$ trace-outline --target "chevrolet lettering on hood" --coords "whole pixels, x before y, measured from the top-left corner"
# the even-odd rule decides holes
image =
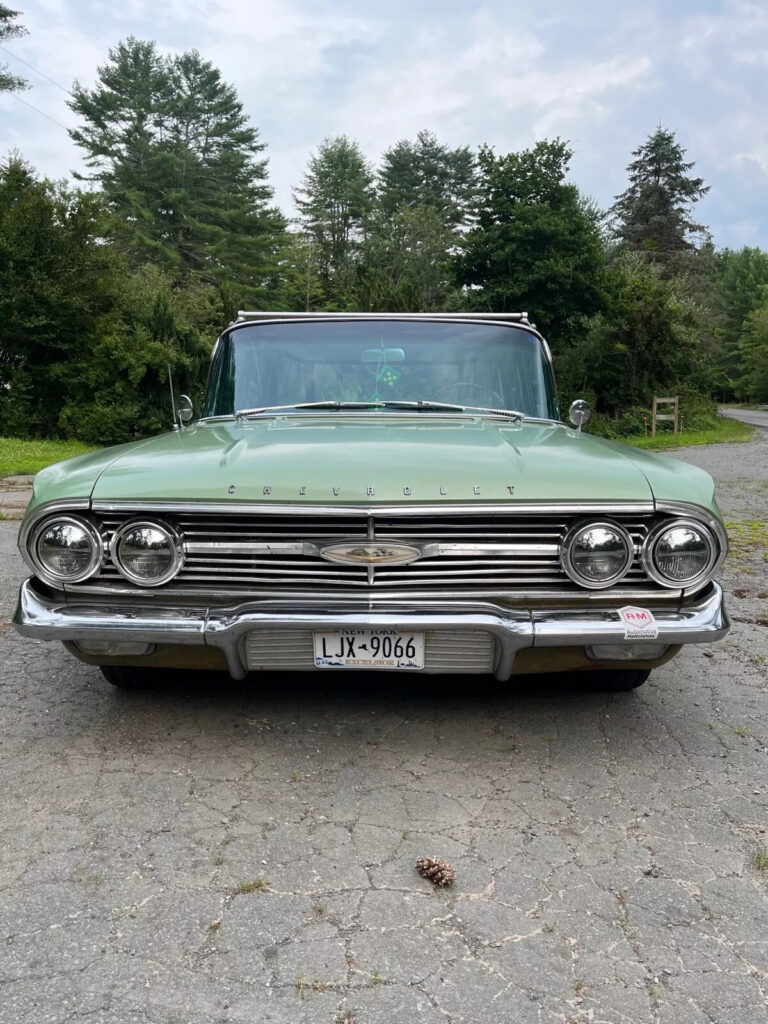
[[[367,670],[493,676],[501,683],[522,672],[569,672],[576,683],[613,691],[633,689],[688,644],[711,642],[726,636],[729,624],[716,576],[728,546],[711,478],[694,467],[589,435],[587,403],[574,401],[566,424],[558,407],[552,361],[547,344],[525,313],[357,314],[241,313],[214,345],[205,400],[197,420],[187,398],[174,403],[180,418],[169,433],[68,460],[39,473],[18,541],[31,574],[21,587],[14,623],[21,634],[40,640],[62,640],[71,653],[120,687],[155,684],[165,668],[229,672],[235,679],[266,672]]]

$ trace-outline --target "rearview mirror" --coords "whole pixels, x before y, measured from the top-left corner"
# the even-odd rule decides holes
[[[405,353],[403,348],[371,348],[363,351],[361,359],[362,363],[381,363],[384,365],[405,360]]]

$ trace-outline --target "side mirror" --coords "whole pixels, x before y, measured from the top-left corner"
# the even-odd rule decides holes
[[[187,395],[182,395],[179,397],[178,414],[178,418],[181,424],[187,424],[192,420],[194,413],[192,401]]]
[[[569,417],[572,424],[580,431],[583,425],[588,422],[591,416],[591,411],[587,402],[582,399],[577,399],[571,405],[569,411]]]

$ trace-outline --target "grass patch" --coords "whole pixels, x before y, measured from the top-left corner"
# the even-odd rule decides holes
[[[267,881],[263,878],[259,877],[251,881],[242,882],[237,885],[234,890],[234,894],[247,894],[268,891],[269,885]]]
[[[667,430],[654,436],[636,435],[617,438],[620,442],[643,449],[659,450],[694,445],[733,442],[747,442],[754,438],[755,429],[749,425],[727,417],[721,417],[710,426],[699,429],[686,430],[676,435]]]
[[[734,521],[726,520],[725,524],[729,539],[729,558],[736,560],[751,559],[755,556],[761,554],[766,561],[768,546],[768,523],[761,520],[750,520]]]
[[[96,449],[75,441],[30,440],[0,437],[0,478],[7,476],[34,474],[49,465]]]
[[[751,857],[751,864],[754,870],[762,874],[768,874],[768,847],[755,850]]]

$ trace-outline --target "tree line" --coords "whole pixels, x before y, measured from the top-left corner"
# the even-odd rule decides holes
[[[653,394],[680,393],[692,419],[711,415],[711,397],[768,400],[768,254],[759,249],[719,250],[695,216],[696,204],[708,190],[672,131],[660,126],[631,154],[626,187],[609,210],[601,210],[569,180],[570,146],[557,138],[514,152],[447,146],[428,130],[395,142],[372,166],[355,140],[341,135],[320,142],[294,188],[296,215],[291,221],[274,203],[264,144],[233,88],[197,51],[165,56],[153,43],[130,38],[111,49],[92,89],[73,83],[69,103],[79,120],[71,135],[84,154],[85,172],[70,183],[45,180],[15,152],[0,165],[0,433],[22,436],[74,436],[97,444],[130,440],[169,425],[168,365],[178,386],[200,400],[212,341],[238,308],[347,311],[527,310],[554,348],[561,407],[580,394],[597,409],[596,428],[612,436],[640,430]],[[0,4],[0,42],[21,31],[15,13]],[[25,84],[0,65],[0,89],[19,89]]]

